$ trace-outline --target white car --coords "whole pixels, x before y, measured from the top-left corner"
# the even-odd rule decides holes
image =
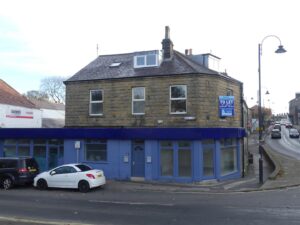
[[[106,183],[106,179],[102,170],[94,169],[85,164],[78,163],[76,164],[67,164],[60,166],[48,171],[38,174],[34,179],[34,183],[33,185],[39,189],[56,188],[73,188],[78,189],[82,192],[88,192],[92,188],[98,187],[103,185]]]

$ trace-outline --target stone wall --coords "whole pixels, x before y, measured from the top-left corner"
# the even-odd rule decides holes
[[[80,127],[84,126],[91,127],[164,127],[241,127],[241,83],[222,77],[210,75],[201,75],[197,75],[165,76],[132,78],[108,80],[70,82],[66,84],[66,127]],[[187,114],[175,115],[170,114],[170,85],[187,85]],[[227,93],[227,89],[231,89],[235,98],[235,116],[231,118],[219,118],[218,97]],[[103,116],[89,116],[89,106],[90,90],[102,89],[104,94],[103,111]],[[132,115],[132,87],[145,87],[145,93],[146,97],[145,106],[145,115]],[[195,120],[186,120],[185,117],[195,117]],[[163,122],[158,124],[158,120]]]

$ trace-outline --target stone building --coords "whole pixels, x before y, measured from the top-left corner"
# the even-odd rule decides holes
[[[143,51],[124,54],[106,55],[100,56],[69,79],[65,81],[66,89],[66,109],[65,128],[59,129],[27,130],[0,130],[0,153],[5,155],[6,149],[14,149],[18,153],[18,141],[16,145],[6,141],[8,137],[13,139],[30,138],[29,147],[31,155],[40,157],[40,161],[44,160],[45,169],[49,169],[54,165],[79,161],[104,170],[107,179],[140,179],[161,181],[194,182],[213,179],[220,180],[237,178],[241,177],[245,169],[244,164],[246,153],[244,146],[244,139],[246,135],[243,100],[243,83],[227,75],[216,70],[219,58],[211,54],[193,55],[190,49],[183,54],[173,49],[173,43],[170,38],[170,29],[166,27],[165,36],[162,42],[162,50]],[[44,140],[43,144],[33,139]]]
[[[296,93],[295,96],[295,98],[289,101],[289,118],[294,125],[299,125],[300,123],[300,93]]]
[[[100,56],[65,82],[66,86],[66,127],[242,127],[242,111],[241,104],[243,96],[243,86],[241,82],[228,76],[227,74],[212,70],[200,64],[198,55],[185,55],[173,49],[173,45],[170,39],[169,29],[167,27],[166,36],[162,43],[163,47],[162,51],[147,51],[113,55]],[[234,96],[234,116],[220,116],[219,96]],[[204,54],[206,59],[212,55]]]

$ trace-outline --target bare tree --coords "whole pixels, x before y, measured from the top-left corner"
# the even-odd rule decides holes
[[[57,76],[52,76],[54,77],[48,77],[41,80],[40,89],[40,91],[45,93],[48,95],[49,99],[50,100],[56,103],[64,103],[65,101],[65,86],[63,82],[65,79],[65,78]]]
[[[34,99],[39,100],[47,100],[49,99],[47,94],[46,93],[35,90],[30,90],[32,91],[27,91],[26,94],[23,95],[28,98],[30,100]]]

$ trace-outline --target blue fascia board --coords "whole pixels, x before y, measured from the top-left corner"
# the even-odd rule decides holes
[[[245,128],[0,128],[0,139],[27,138],[40,138],[75,139],[96,138],[107,139],[119,139],[123,140],[134,139],[163,140],[197,140],[210,139],[233,138],[241,138],[246,136]]]

